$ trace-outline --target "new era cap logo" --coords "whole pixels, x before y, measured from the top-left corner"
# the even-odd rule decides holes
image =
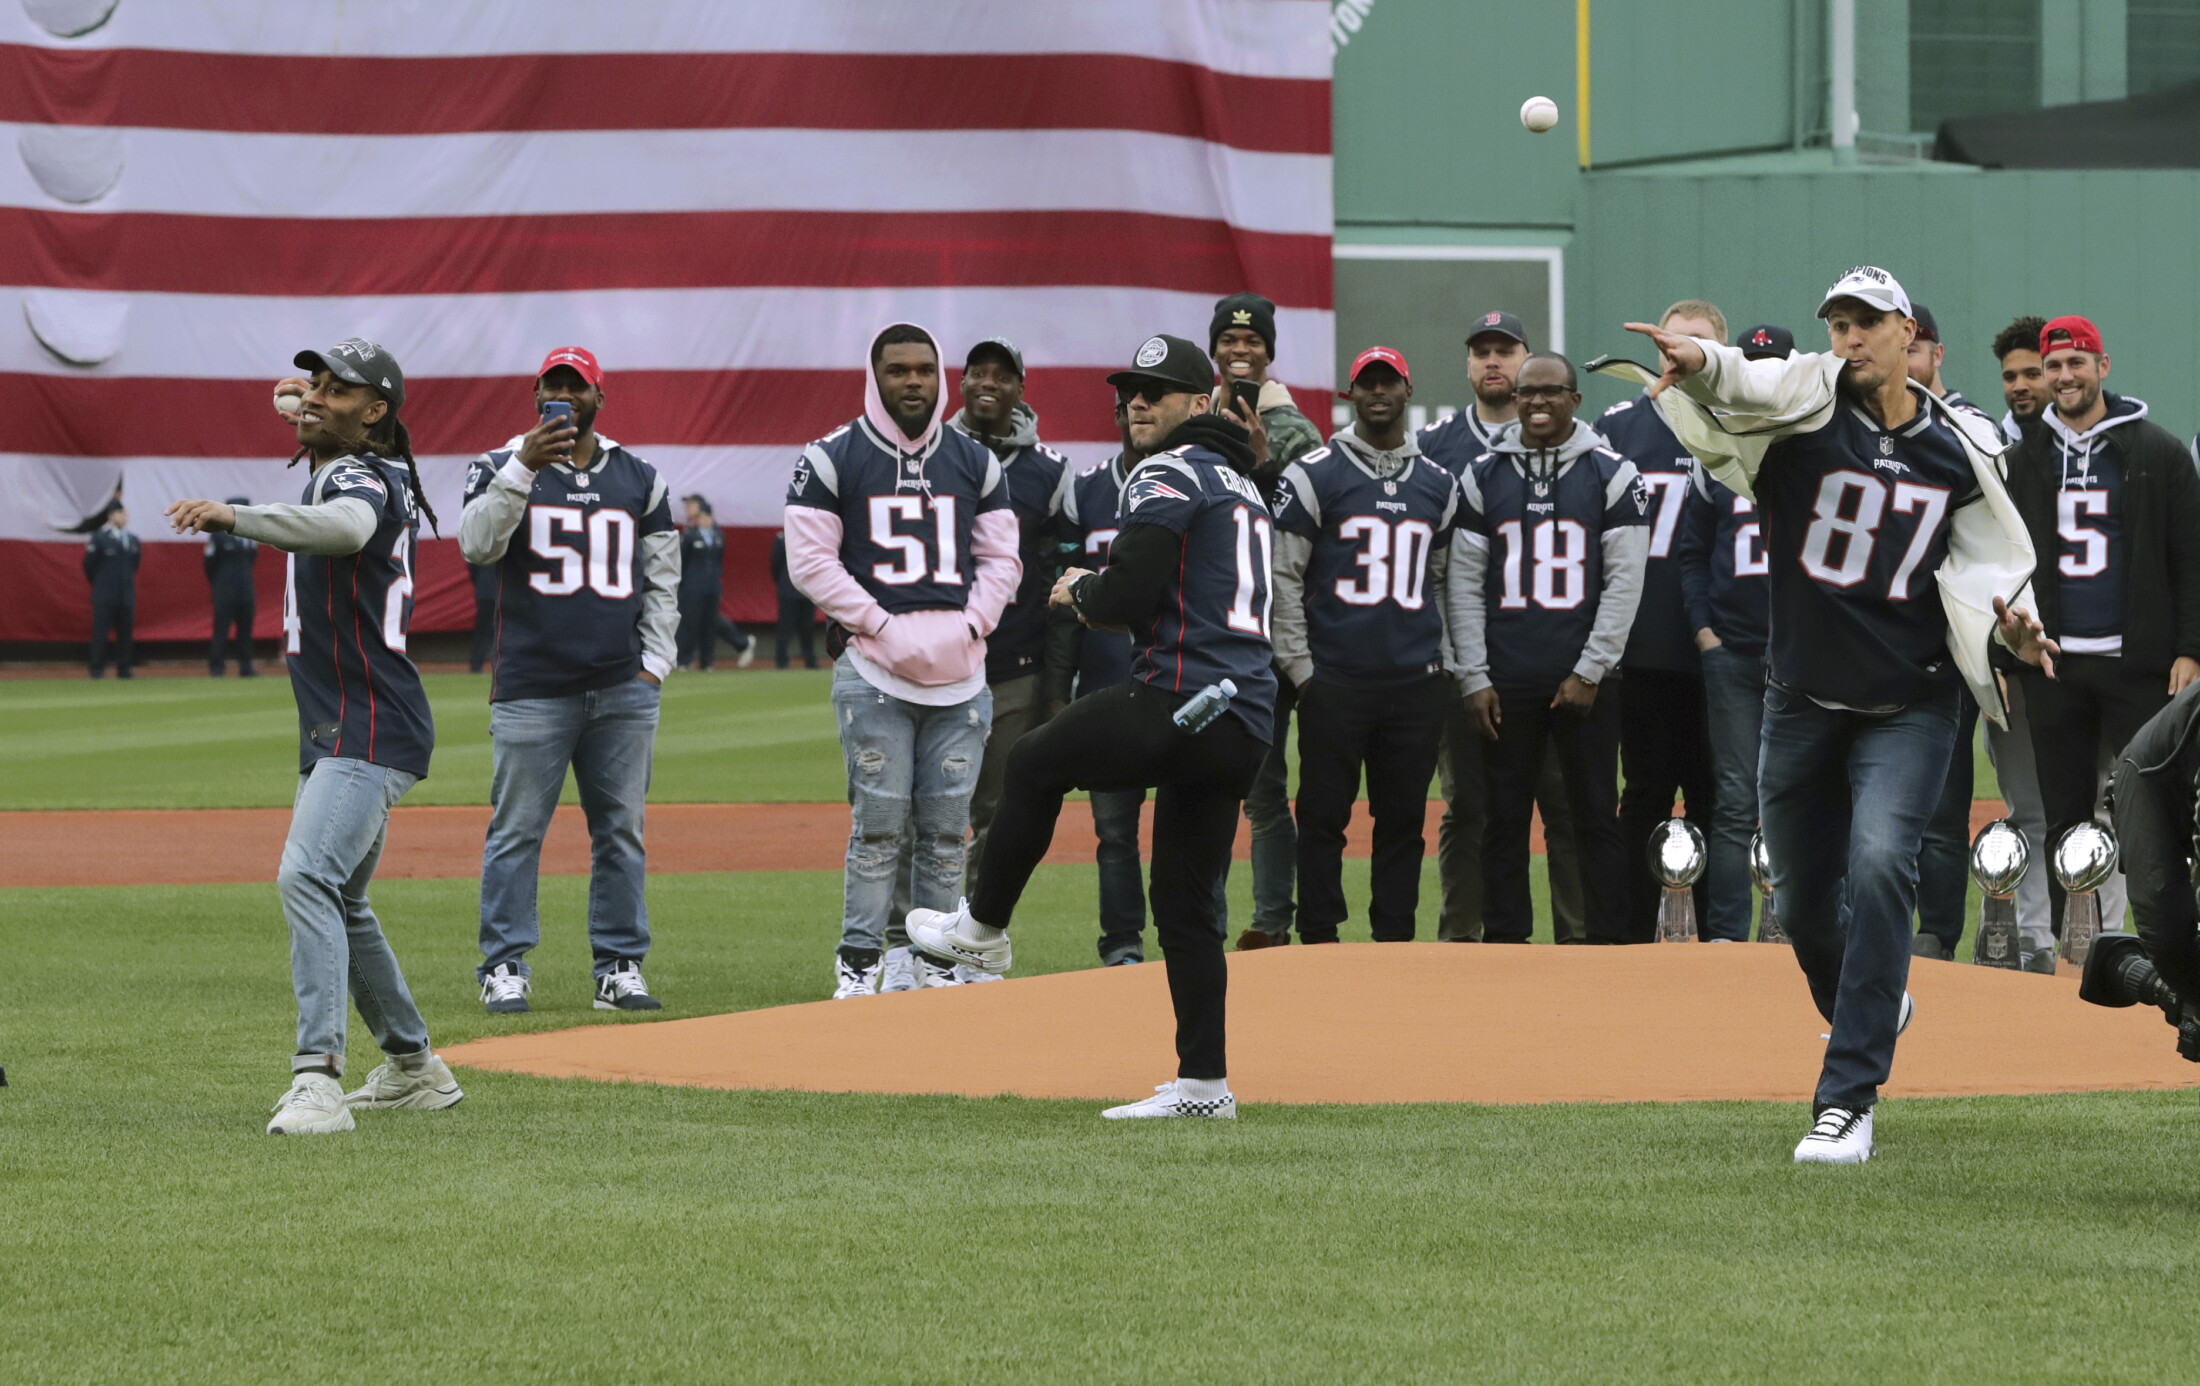
[[[1134,365],[1141,369],[1149,369],[1162,363],[1168,357],[1168,346],[1161,336],[1150,337],[1141,347],[1134,358]]]

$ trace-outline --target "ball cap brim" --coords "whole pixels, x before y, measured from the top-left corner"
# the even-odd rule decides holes
[[[1899,282],[1888,272],[1876,266],[1858,266],[1845,273],[1826,291],[1816,316],[1826,318],[1832,304],[1838,299],[1851,298],[1884,312],[1897,312],[1906,317],[1914,317],[1910,298]]]
[[[379,344],[360,338],[349,338],[326,351],[302,350],[294,356],[293,365],[310,372],[324,368],[338,379],[377,390],[395,410],[401,408],[404,400],[404,380],[402,372],[393,356]]]

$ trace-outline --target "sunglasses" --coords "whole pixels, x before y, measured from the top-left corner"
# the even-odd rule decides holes
[[[1116,407],[1125,408],[1135,399],[1143,397],[1149,405],[1157,404],[1170,395],[1192,393],[1184,387],[1167,385],[1159,382],[1151,382],[1133,386],[1120,386],[1116,388]]]

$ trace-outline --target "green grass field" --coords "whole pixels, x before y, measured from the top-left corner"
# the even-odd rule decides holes
[[[1786,1159],[1807,1112],[1794,1104],[1246,1109],[1238,1123],[1101,1123],[1091,1103],[724,1093],[461,1073],[469,1100],[445,1114],[368,1113],[352,1137],[274,1141],[259,1134],[292,1045],[285,939],[271,885],[0,891],[0,1273],[0,1381],[1192,1381],[2149,1382],[2184,1379],[2196,1337],[2179,1288],[2200,1278],[2200,1148],[2191,1093],[1888,1102],[1879,1158],[1859,1169],[1796,1169]],[[0,792],[8,805],[282,802],[293,733],[281,687],[140,682],[135,688],[0,683]],[[839,900],[833,872],[657,877],[651,979],[675,1018],[820,996]],[[817,684],[800,676],[698,680],[668,709],[665,747],[686,744],[691,767],[659,766],[665,797],[759,797],[708,785],[747,771],[788,799],[831,798],[836,760]],[[472,995],[474,886],[468,881],[389,881],[375,896],[439,1043],[491,1032]],[[582,881],[546,882],[536,1013],[495,1028],[636,1022],[588,1010]],[[1022,970],[1090,965],[1093,871],[1044,868],[1018,922]],[[446,752],[479,759],[440,776],[458,802],[486,775],[473,682],[438,683]],[[374,1058],[355,1032],[354,1074]]]

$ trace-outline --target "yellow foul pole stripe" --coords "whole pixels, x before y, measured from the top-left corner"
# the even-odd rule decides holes
[[[1577,141],[1579,166],[1583,169],[1591,168],[1590,116],[1590,0],[1577,0],[1577,51],[1576,55],[1577,79]]]

